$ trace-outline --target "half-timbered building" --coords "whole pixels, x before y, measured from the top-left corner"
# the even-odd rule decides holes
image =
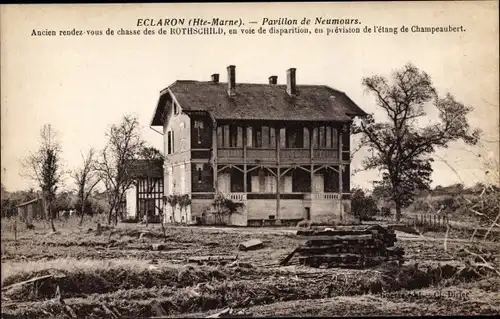
[[[164,202],[163,199],[164,194],[163,177],[163,160],[154,160],[138,159],[127,163],[128,175],[132,182],[130,187],[125,191],[125,201],[122,205],[126,211],[127,219],[135,219],[142,221],[147,214],[150,222],[159,222],[163,213]]]

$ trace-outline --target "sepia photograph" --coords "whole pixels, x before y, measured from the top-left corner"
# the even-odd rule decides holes
[[[0,4],[1,154],[1,318],[184,318],[418,316],[491,315],[500,314],[499,1],[416,1],[344,2],[290,3],[50,4]]]

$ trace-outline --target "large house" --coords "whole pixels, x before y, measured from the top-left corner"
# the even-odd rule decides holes
[[[185,208],[166,205],[166,221],[190,223],[211,220],[207,217],[213,212],[212,204],[216,195],[220,194],[233,201],[243,203],[243,207],[236,213],[228,217],[228,223],[235,225],[248,225],[266,223],[289,223],[304,219],[315,221],[340,220],[350,211],[350,126],[354,117],[367,115],[344,93],[324,85],[296,85],[296,68],[286,70],[286,85],[277,85],[277,76],[270,76],[268,84],[236,83],[235,65],[227,66],[227,83],[219,82],[219,74],[213,74],[210,81],[178,80],[160,92],[160,97],[150,126],[163,127],[165,154],[164,175],[165,195],[190,195],[190,205]]]

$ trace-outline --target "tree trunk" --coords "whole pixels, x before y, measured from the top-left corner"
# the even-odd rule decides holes
[[[84,215],[82,210],[80,213],[81,214],[80,219],[79,226],[82,226],[83,225]]]
[[[399,223],[401,218],[402,210],[401,203],[398,201],[396,201],[395,204],[396,213],[395,216],[396,222]]]
[[[112,224],[111,223],[112,218],[113,206],[111,206],[108,213],[108,225]]]
[[[80,219],[79,226],[82,226],[83,225],[84,215],[84,203],[85,201],[82,196],[80,199],[80,207],[79,211],[80,215]]]
[[[50,219],[51,227],[53,232],[55,232],[56,231],[54,223],[54,213],[51,206],[52,206],[50,202],[48,204],[48,208]]]

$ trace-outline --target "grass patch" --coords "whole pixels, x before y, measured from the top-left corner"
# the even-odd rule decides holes
[[[303,299],[305,295],[310,299],[330,298],[336,296],[354,296],[402,290],[411,290],[438,285],[450,285],[457,282],[470,281],[482,275],[475,270],[454,265],[427,266],[407,265],[401,267],[388,265],[366,270],[352,271],[342,270],[299,272],[288,269],[267,269],[214,267],[204,266],[198,267],[165,265],[152,268],[145,263],[134,261],[122,261],[118,264],[95,262],[80,263],[75,267],[68,262],[58,269],[67,276],[58,282],[66,303],[71,306],[78,316],[94,318],[104,315],[103,304],[125,316],[144,317],[157,315],[154,308],[154,300],[158,301],[164,311],[170,315],[197,312],[203,312],[229,306],[237,308]],[[13,315],[31,317],[61,316],[64,312],[63,307],[51,301],[37,301],[13,304],[2,308],[3,312]],[[8,296],[12,299],[52,298],[55,290],[55,283],[51,282],[35,293],[29,288],[18,290]],[[48,270],[34,267],[31,272],[23,271],[8,276],[4,282],[11,283],[28,279],[32,276],[45,274]]]

